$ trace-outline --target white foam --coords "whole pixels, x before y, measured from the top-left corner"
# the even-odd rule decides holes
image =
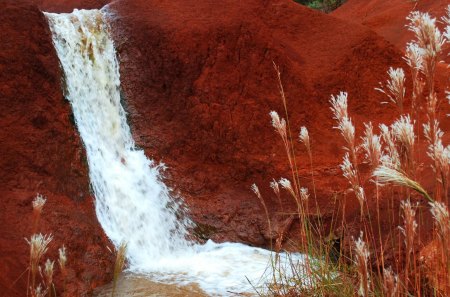
[[[86,149],[91,183],[96,199],[95,204],[97,216],[106,234],[116,246],[125,240],[128,245],[127,254],[130,270],[147,274],[150,278],[167,282],[187,283],[196,282],[209,294],[228,295],[229,291],[244,292],[252,292],[252,288],[248,283],[246,277],[256,284],[270,266],[271,252],[235,243],[216,244],[210,241],[204,245],[194,244],[186,240],[187,226],[191,224],[188,218],[180,219],[178,214],[180,206],[170,197],[168,189],[160,179],[159,171],[154,162],[146,158],[143,151],[136,148],[126,118],[126,114],[120,102],[120,80],[118,64],[113,43],[109,35],[103,12],[98,10],[76,10],[69,14],[58,14],[46,13],[53,36],[54,44],[64,72],[66,87],[66,96],[72,106],[77,126]],[[295,261],[302,261],[301,255],[294,255]]]

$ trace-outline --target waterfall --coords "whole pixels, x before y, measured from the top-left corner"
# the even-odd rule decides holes
[[[180,205],[170,197],[168,189],[160,178],[158,167],[154,162],[146,158],[143,151],[136,148],[126,117],[126,113],[121,105],[119,68],[113,43],[109,35],[104,10],[76,10],[69,14],[46,13],[52,33],[54,45],[64,73],[65,85],[65,96],[71,104],[77,127],[85,147],[87,155],[91,185],[95,198],[95,206],[98,219],[106,234],[117,247],[123,240],[127,242],[127,257],[131,271],[147,274],[150,278],[162,281],[184,284],[195,282],[210,294],[227,295],[229,291],[251,291],[245,277],[256,283],[265,272],[271,257],[270,251],[233,243],[217,244],[210,241],[204,245],[194,244],[186,240],[187,228],[190,223],[189,219],[179,219]],[[297,255],[294,260],[301,261],[301,256]]]

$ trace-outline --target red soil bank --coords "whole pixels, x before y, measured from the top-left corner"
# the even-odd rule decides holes
[[[394,118],[394,109],[379,104],[386,99],[374,90],[379,81],[385,81],[387,67],[403,65],[400,51],[377,34],[362,26],[349,23],[304,7],[290,1],[221,1],[220,5],[213,1],[121,1],[111,3],[110,8],[115,14],[111,22],[121,65],[121,81],[135,139],[138,145],[145,149],[147,155],[168,165],[166,179],[187,202],[195,221],[204,224],[205,237],[220,241],[227,240],[241,241],[255,245],[267,245],[269,236],[261,205],[249,188],[252,183],[258,183],[276,226],[289,216],[279,214],[281,210],[269,187],[271,178],[290,177],[282,143],[270,124],[269,111],[275,110],[283,114],[272,60],[281,67],[282,77],[287,96],[291,127],[295,138],[301,125],[307,126],[310,131],[314,153],[314,165],[319,201],[325,213],[324,220],[329,220],[335,207],[333,196],[341,197],[347,186],[338,167],[344,152],[342,148],[344,143],[335,129],[328,103],[330,96],[344,90],[349,92],[350,112],[360,131],[363,121],[387,121]],[[308,159],[305,150],[298,144],[301,183],[312,190]],[[357,219],[358,205],[355,198],[349,196],[348,208],[349,220]],[[285,212],[294,212],[293,199],[284,194]]]
[[[85,153],[78,135],[72,122],[70,104],[64,99],[61,89],[61,74],[46,20],[37,7],[12,1],[1,1],[0,6],[0,87],[0,222],[0,296],[26,296],[27,272],[29,253],[29,247],[24,238],[29,238],[32,232],[32,209],[31,202],[38,192],[44,194],[48,199],[43,211],[41,223],[38,232],[54,234],[54,239],[50,245],[48,256],[53,260],[57,260],[57,251],[63,244],[67,247],[68,261],[67,296],[85,296],[93,287],[111,280],[112,258],[111,254],[107,249],[108,241],[97,221],[90,192]],[[55,267],[56,285],[59,291],[62,287],[59,269]]]
[[[410,12],[415,10],[423,12],[428,12],[435,17],[440,17],[445,13],[445,9],[450,3],[448,0],[421,0],[417,1],[399,0],[392,0],[388,1],[382,0],[348,0],[346,3],[332,13],[332,15],[347,21],[353,22],[367,26],[403,50],[412,37],[412,33],[407,33],[405,25],[407,24],[406,18]]]

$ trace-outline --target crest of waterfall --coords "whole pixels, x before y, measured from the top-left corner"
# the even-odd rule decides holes
[[[106,234],[117,247],[123,241],[127,241],[127,258],[132,272],[142,273],[155,280],[183,284],[198,283],[203,290],[212,295],[230,295],[230,291],[239,292],[254,292],[247,279],[255,285],[271,276],[270,265],[274,259],[273,254],[266,250],[235,243],[227,243],[219,244],[209,241],[204,245],[194,244],[186,240],[187,228],[191,223],[188,218],[180,219],[181,206],[170,197],[168,189],[161,180],[157,166],[145,156],[143,151],[136,148],[126,117],[126,113],[121,105],[119,68],[112,40],[108,33],[108,28],[103,10],[76,10],[69,14],[46,13],[53,36],[53,41],[64,73],[66,98],[70,101],[78,130],[85,146],[88,162],[90,179],[95,198],[96,214]],[[277,254],[277,269],[284,270],[287,277],[293,273],[290,269],[291,263],[302,263],[304,256],[296,254],[289,257],[284,254]]]

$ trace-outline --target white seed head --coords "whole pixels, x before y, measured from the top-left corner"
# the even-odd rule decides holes
[[[48,244],[52,241],[53,237],[52,235],[35,234],[31,236],[30,240],[26,239],[27,242],[30,246],[30,258],[32,261],[37,263],[42,256],[46,253],[48,248]]]
[[[386,153],[382,155],[381,160],[382,164],[388,167],[397,168],[399,168],[401,164],[400,162],[399,155],[398,151],[395,144],[394,137],[388,126],[381,124],[379,127],[381,131],[381,135],[384,142],[387,146],[386,149]]]
[[[394,69],[395,68],[390,67],[387,73],[388,73],[389,78],[386,83],[387,90],[385,90],[383,85],[384,84],[380,83],[380,88],[375,89],[385,94],[390,100],[390,101],[396,105],[402,110],[406,90],[405,85],[405,76],[404,72],[402,68],[398,68]]]
[[[59,260],[58,258],[59,265],[62,271],[64,271],[66,267],[67,260],[66,249],[64,245],[58,250],[59,254]]]
[[[405,59],[407,63],[413,70],[418,71],[422,71],[423,67],[423,60],[424,50],[415,42],[411,42],[407,44],[406,51]]]
[[[296,198],[296,196],[293,188],[290,181],[289,180],[285,178],[281,178],[278,183],[282,186],[282,188],[286,190],[295,198]]]
[[[45,297],[47,294],[47,290],[44,290],[40,284],[34,289],[34,295],[32,296],[37,297]]]
[[[447,40],[448,41],[450,41],[450,4],[446,9],[446,15],[443,16],[442,19],[445,24],[446,24],[445,33],[444,33]]]
[[[382,153],[382,149],[380,136],[373,134],[373,127],[371,122],[367,123],[369,124],[365,124],[365,130],[364,135],[365,136],[361,137],[362,141],[361,147],[362,147],[365,153],[365,159],[374,167],[379,165]]]
[[[350,161],[349,154],[348,152],[343,156],[343,161],[340,167],[343,173],[343,175],[349,182],[352,187],[355,191],[355,193],[359,186],[359,182],[357,177],[357,173],[353,166],[353,165]]]
[[[403,227],[399,227],[405,237],[405,246],[409,249],[409,253],[413,247],[414,243],[414,237],[416,233],[417,226],[418,226],[415,220],[415,217],[417,205],[413,206],[409,200],[406,200],[401,202],[400,206],[403,211],[403,215],[404,225]]]
[[[437,56],[442,50],[442,47],[446,40],[436,25],[436,19],[431,17],[428,13],[424,13],[416,11],[411,12],[407,19],[410,22],[408,26],[409,30],[415,34],[417,44],[425,51],[424,57],[426,58],[431,55]]]
[[[278,196],[280,195],[280,191],[278,183],[274,178],[270,183],[270,187],[273,189],[274,193]]]
[[[440,236],[445,236],[448,241],[448,236],[450,236],[450,217],[449,212],[447,206],[443,203],[435,201],[434,202],[430,202],[431,209],[430,210],[432,214],[436,224],[437,225]]]
[[[256,195],[259,199],[262,199],[262,197],[259,190],[258,186],[256,184],[252,184],[251,188],[252,190]]]
[[[365,194],[364,189],[360,186],[356,189],[355,194],[362,208],[362,206],[365,200]]]
[[[332,95],[330,101],[331,105],[331,109],[334,115],[334,119],[338,121],[340,121],[344,118],[348,118],[347,105],[347,101],[348,93],[344,92],[340,92],[339,95],[333,96],[335,95]]]
[[[358,295],[366,297],[368,293],[370,280],[369,276],[368,265],[368,259],[370,255],[369,251],[366,244],[363,239],[363,234],[361,231],[359,239],[355,241],[355,248],[354,248],[356,256],[356,263],[358,271],[359,281],[359,286]]]
[[[44,206],[46,202],[46,198],[42,195],[38,193],[37,195],[32,202],[33,209],[36,211],[41,212],[43,207]]]
[[[307,188],[302,188],[304,187],[300,188],[300,194],[301,200],[306,201],[308,201],[310,196],[309,192]]]
[[[393,297],[397,296],[398,286],[398,275],[395,275],[390,267],[386,269],[383,269],[383,289],[385,296],[389,297]]]
[[[310,151],[310,142],[309,133],[306,127],[303,126],[300,128],[299,139],[306,147],[309,153]]]
[[[409,115],[405,115],[407,116],[401,116],[400,119],[395,122],[391,125],[392,133],[396,140],[401,143],[401,144],[403,148],[409,150],[407,151],[412,151],[414,146],[415,140],[414,126],[411,120]]]
[[[272,111],[268,114],[270,114],[272,121],[272,125],[275,129],[277,133],[279,133],[282,138],[284,139],[287,137],[286,126],[286,122],[284,119],[280,118],[277,112],[273,111]]]
[[[46,259],[48,260],[45,263],[44,270],[44,274],[47,286],[48,288],[53,282],[54,264],[54,261],[50,261],[50,259]]]

